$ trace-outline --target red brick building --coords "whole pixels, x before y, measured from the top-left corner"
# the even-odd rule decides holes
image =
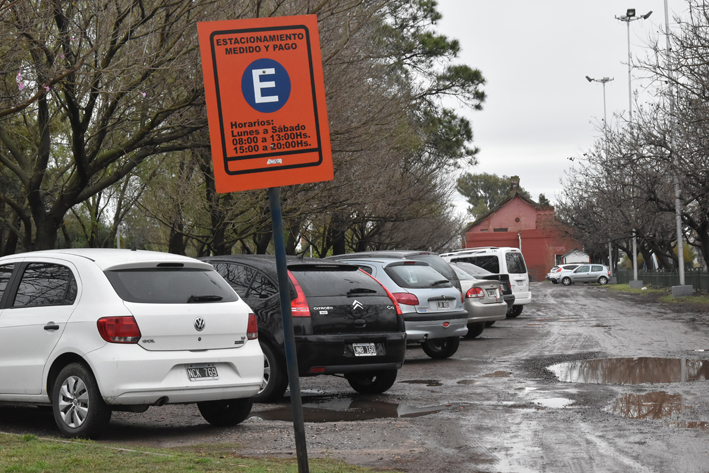
[[[548,272],[561,256],[574,249],[582,250],[581,242],[569,236],[565,226],[554,217],[554,207],[540,205],[516,192],[518,182],[513,182],[513,191],[508,199],[467,227],[464,236],[464,247],[468,248],[485,246],[512,247],[521,248],[532,281],[542,281]]]

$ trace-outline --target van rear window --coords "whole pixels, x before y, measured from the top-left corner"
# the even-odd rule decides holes
[[[505,255],[508,273],[513,274],[519,274],[526,273],[527,271],[524,259],[521,253],[506,253]]]

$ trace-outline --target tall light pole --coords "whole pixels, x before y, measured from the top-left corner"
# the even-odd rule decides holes
[[[588,76],[585,76],[589,82],[598,82],[602,83],[603,89],[603,104],[604,108],[603,125],[603,129],[606,152],[606,159],[608,156],[608,148],[607,125],[606,102],[606,92],[605,87],[607,82],[614,80],[613,78],[604,77],[601,79],[595,79]],[[610,239],[608,243],[609,257],[609,269],[611,273],[610,276],[613,276],[613,265],[612,248],[612,244]]]
[[[616,19],[626,22],[627,26],[628,67],[629,106],[629,120],[632,121],[632,60],[630,46],[630,22],[642,19],[647,19],[653,13],[651,11],[644,15],[636,16],[636,12],[635,9],[627,9],[626,14],[620,17],[616,17]],[[642,281],[638,281],[637,276],[638,271],[637,266],[637,242],[635,230],[633,228],[633,262],[634,280],[629,286],[637,288],[642,286]]]
[[[674,114],[675,110],[674,93],[672,89],[672,82],[673,76],[672,72],[669,21],[668,1],[664,0],[665,25],[666,33],[667,64],[670,81],[669,81],[671,132],[670,140],[671,146],[671,151],[673,155],[674,174],[673,178],[674,182],[676,232],[678,255],[678,263],[680,286],[673,287],[673,296],[686,295],[691,295],[694,288],[690,285],[685,285],[684,256],[683,236],[681,216],[681,207],[678,161],[674,139],[674,125],[675,121]]]

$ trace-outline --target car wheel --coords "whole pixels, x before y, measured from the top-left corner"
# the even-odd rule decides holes
[[[380,394],[392,387],[397,377],[398,369],[389,370],[366,372],[347,373],[345,377],[353,389],[359,393],[364,394]]]
[[[427,340],[422,343],[423,351],[430,357],[434,359],[446,359],[453,355],[458,349],[460,341],[459,337],[448,337],[439,339]]]
[[[519,316],[522,312],[524,306],[520,305],[514,305],[511,310],[507,313],[507,318],[515,318]]]
[[[237,399],[201,402],[197,403],[198,408],[203,418],[212,425],[219,427],[228,427],[237,425],[247,418],[252,408],[253,402],[253,398],[241,398]]]
[[[484,323],[471,323],[467,325],[468,329],[468,333],[466,334],[465,338],[475,338],[482,334],[485,328],[486,324]]]
[[[608,280],[606,277],[602,276],[598,279],[598,281],[600,285],[604,285],[607,284]]]
[[[52,405],[55,421],[62,435],[69,437],[93,438],[101,433],[110,420],[112,412],[103,400],[93,373],[84,365],[80,363],[71,363],[61,370],[54,384],[52,391]]]
[[[485,327],[489,327],[495,324],[495,321],[487,321],[489,322],[485,322]]]
[[[566,286],[570,286],[572,284],[572,280],[568,277],[566,277],[562,279],[562,284]]]
[[[268,343],[261,343],[261,347],[264,354],[264,373],[260,391],[252,398],[256,402],[272,402],[281,399],[288,385],[288,380],[287,371],[281,358],[277,356],[274,349]]]

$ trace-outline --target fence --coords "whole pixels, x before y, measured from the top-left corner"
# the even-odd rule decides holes
[[[638,271],[638,279],[643,281],[646,284],[650,284],[654,287],[670,287],[679,285],[679,272],[675,271],[671,272]],[[685,270],[685,284],[693,286],[694,290],[699,290],[705,292],[709,292],[709,275],[706,271],[690,270]],[[626,270],[622,270],[617,272],[618,283],[626,284],[633,279],[633,271]]]

